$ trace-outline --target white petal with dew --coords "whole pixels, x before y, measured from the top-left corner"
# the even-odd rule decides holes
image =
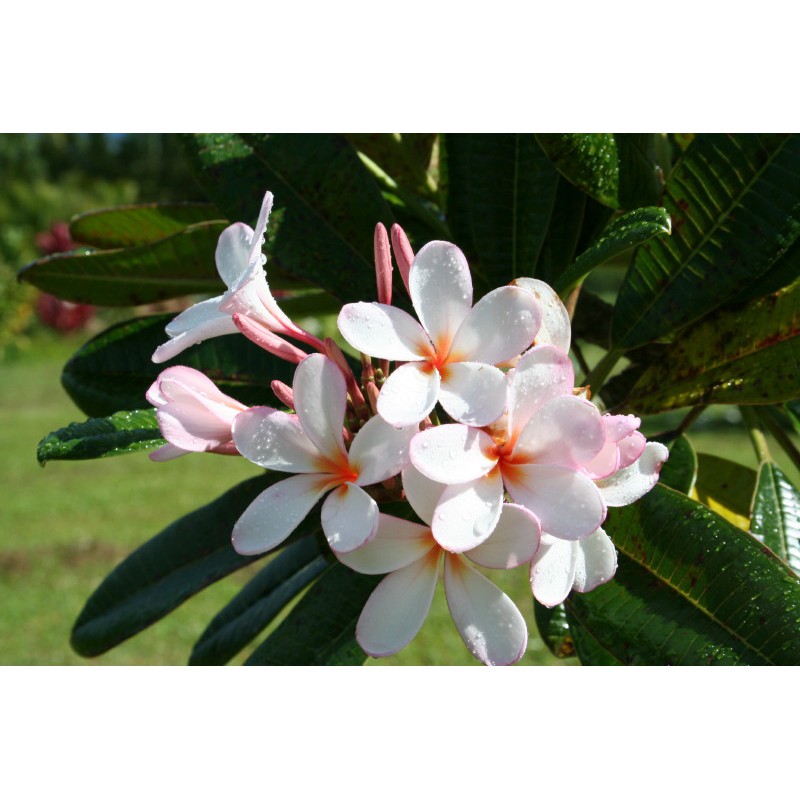
[[[540,548],[531,563],[530,580],[533,594],[537,601],[549,608],[556,606],[566,598],[573,587],[578,549],[578,542],[559,539],[544,534],[541,540]]]
[[[648,442],[639,458],[631,465],[614,473],[608,477],[597,481],[596,484],[607,506],[618,507],[627,505],[636,501],[653,488],[658,481],[661,468],[669,455],[668,449],[662,444],[655,442]]]
[[[238,450],[247,459],[260,466],[273,470],[297,473],[320,473],[325,471],[321,462],[320,453],[303,431],[296,416],[267,407],[253,407],[239,414],[232,425],[232,436]]]
[[[404,426],[418,424],[433,410],[440,390],[440,377],[438,371],[430,367],[427,363],[413,362],[403,365],[392,372],[379,394],[377,404],[378,413],[391,425]]]
[[[150,460],[157,462],[162,462],[170,460],[189,454],[192,451],[185,450],[169,443],[164,445],[149,453]]]
[[[344,483],[328,495],[321,508],[321,517],[322,527],[331,549],[338,553],[346,553],[362,546],[375,536],[378,526],[378,505],[364,490],[352,483]]]
[[[615,574],[617,567],[617,554],[613,544],[604,530],[600,528],[588,537],[577,542],[577,553],[574,584],[574,589],[579,592],[588,592],[611,579]]]
[[[402,472],[402,482],[406,497],[413,510],[426,525],[431,526],[435,509],[444,490],[446,485],[432,480],[418,471],[413,464],[409,463]]]
[[[493,454],[494,442],[488,434],[476,428],[458,424],[446,424],[422,431],[412,439],[410,447],[410,460],[418,470],[431,479],[449,485],[463,483],[474,480],[490,472],[497,463],[497,457]]]
[[[220,235],[215,253],[215,259],[218,273],[228,288],[234,286],[249,270],[251,245],[253,237],[253,230],[247,225],[241,222],[237,222],[224,229]]]
[[[178,447],[195,452],[203,452],[219,446],[231,440],[231,423],[215,415],[194,400],[182,403],[172,402],[158,409],[156,415],[159,427],[165,439]]]
[[[338,327],[345,340],[357,350],[373,357],[404,361],[417,361],[431,354],[433,350],[430,340],[419,322],[406,312],[392,306],[378,303],[359,302],[345,305],[340,312],[338,319]]]
[[[349,463],[354,472],[358,474],[357,486],[365,486],[381,482],[400,473],[409,460],[409,445],[412,438],[418,431],[418,425],[399,427],[391,425],[380,417],[376,416],[370,419],[358,432],[354,438],[349,451]]]
[[[529,510],[519,505],[505,503],[502,507],[500,518],[490,537],[483,544],[463,554],[481,566],[492,569],[510,569],[531,561],[539,547],[541,527],[537,517]]]
[[[496,367],[476,362],[461,362],[446,365],[442,370],[442,378],[439,393],[439,401],[447,413],[457,422],[479,427],[492,423],[502,415],[505,409],[507,394],[507,384],[505,374]]]
[[[571,337],[571,324],[568,311],[558,295],[550,286],[541,280],[526,277],[515,279],[512,284],[532,294],[539,301],[542,312],[542,321],[535,340],[537,345],[546,344],[554,345],[565,353],[569,352]]]
[[[214,298],[187,309],[166,327],[167,334],[171,337],[168,341],[156,348],[152,356],[152,362],[161,363],[174,357],[189,347],[211,338],[227,334],[237,333],[237,329],[230,316],[217,310],[217,306],[221,298]],[[200,309],[195,313],[188,313],[193,311]]]

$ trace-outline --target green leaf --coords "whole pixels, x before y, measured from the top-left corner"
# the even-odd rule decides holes
[[[701,452],[698,456],[698,472],[694,492],[697,499],[730,522],[743,530],[749,530],[750,510],[756,483],[756,471],[733,461]]]
[[[438,134],[396,134],[350,133],[345,136],[353,146],[378,165],[400,185],[435,200],[436,184],[433,174],[434,149]]]
[[[738,311],[720,311],[686,331],[662,356],[644,371],[629,393],[627,403],[639,412],[653,413],[685,406],[716,403],[731,404],[772,404],[794,399],[800,395],[800,371],[795,367],[800,360],[800,281],[793,286],[757,301]]]
[[[177,233],[152,243],[124,249],[105,251],[74,251],[70,253],[58,253],[41,258],[24,267],[19,274],[20,279],[64,299],[74,302],[111,306],[139,305],[193,293],[219,294],[225,288],[216,270],[214,255],[219,236],[226,223],[208,222],[191,226]]]
[[[78,243],[101,249],[114,249],[145,244],[179,233],[187,227],[199,223],[214,221],[225,222],[214,205],[202,203],[154,203],[148,204],[123,206],[84,213],[73,218],[69,224],[71,238]]]
[[[620,666],[624,663],[601,644],[588,629],[581,625],[565,608],[566,619],[571,631],[575,653],[582,666]]]
[[[619,208],[619,160],[616,140],[613,134],[537,134],[536,138],[555,166],[566,179],[601,203],[612,208]]]
[[[155,409],[134,411],[122,411],[101,419],[93,418],[81,423],[73,423],[49,434],[38,444],[37,457],[40,464],[55,460],[77,460],[92,459],[150,450],[165,443],[155,417]]]
[[[662,138],[664,134],[638,133],[619,134],[614,134],[617,145],[619,162],[619,200],[621,208],[632,209],[644,206],[651,206],[658,204],[663,185],[663,166],[659,161],[657,137]]]
[[[795,431],[800,435],[800,400],[793,400],[786,403],[784,407]]]
[[[694,486],[697,478],[698,466],[698,457],[692,445],[685,434],[680,436],[672,442],[668,461],[662,467],[659,479],[661,483],[682,493],[688,495]]]
[[[630,249],[660,234],[670,234],[671,226],[669,214],[662,208],[649,207],[635,210],[613,220],[599,240],[577,258],[573,264],[556,280],[555,288],[563,297],[583,280],[594,268]]]
[[[532,134],[453,134],[446,137],[448,181],[448,220],[457,244],[468,254],[475,282],[480,286],[482,294],[517,277],[533,276],[549,223],[558,185],[558,175]]]
[[[280,474],[270,474],[248,480],[227,491],[215,500],[177,520],[132,553],[107,576],[86,603],[73,628],[71,645],[82,656],[95,656],[105,652],[156,622],[200,590],[257,559],[238,555],[231,545],[231,531],[236,521],[260,492],[284,477]],[[320,523],[310,515],[310,522],[301,524],[297,536],[304,527]]]
[[[574,259],[584,220],[588,196],[559,175],[554,203],[545,237],[543,241],[534,275],[552,286],[557,278],[571,263]]]
[[[166,365],[153,363],[150,358],[156,347],[167,340],[164,327],[174,315],[160,315],[130,320],[111,327],[82,346],[66,364],[62,374],[62,384],[76,405],[89,416],[100,417],[112,414],[118,410],[150,408],[144,394]],[[183,352],[180,357],[181,364],[197,369],[213,380],[220,390],[247,405],[272,405],[275,401],[270,389],[271,380],[278,379],[288,384],[292,384],[295,366],[268,353],[241,335],[228,335],[210,339]]]
[[[383,576],[357,574],[338,562],[330,566],[272,634],[252,653],[246,665],[360,665],[368,658],[355,641],[355,629],[357,621],[369,596]]]
[[[317,537],[309,536],[295,540],[280,553],[215,617],[194,646],[189,663],[193,665],[224,665],[240,651],[272,621],[285,606],[323,571],[329,563],[323,554],[323,548]]]
[[[667,336],[708,314],[735,296],[741,301],[743,290],[757,281],[792,246],[800,234],[800,205],[796,188],[800,175],[800,135],[699,135],[669,176],[663,203],[672,218],[672,237],[653,239],[640,248],[620,290],[613,325],[614,347],[627,349]]]
[[[753,502],[750,531],[777,555],[791,566],[795,572],[800,573],[800,493],[776,464],[766,461],[760,465],[756,490]]]
[[[612,658],[626,664],[773,664],[792,665],[800,663],[800,583],[782,561],[750,535],[738,529],[702,505],[660,484],[634,505],[611,510],[604,526],[619,552],[619,567],[614,579],[585,595],[571,594],[566,603],[570,626],[577,639],[576,626],[583,629]]]
[[[583,340],[601,347],[608,348],[610,337],[610,326],[613,309],[611,305],[586,289],[582,289],[578,299],[577,306],[572,328],[573,337]]]
[[[534,614],[539,634],[552,654],[558,658],[567,658],[575,655],[575,648],[565,610],[563,605],[559,605],[552,608],[548,608],[540,603],[533,598]]]

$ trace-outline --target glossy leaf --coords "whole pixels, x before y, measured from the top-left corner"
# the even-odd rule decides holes
[[[106,251],[76,251],[45,256],[24,267],[19,274],[20,279],[61,298],[74,302],[110,306],[126,306],[144,304],[194,293],[218,294],[224,287],[217,272],[214,257],[217,241],[226,223],[211,222],[194,225],[176,234],[152,243],[125,249]]]
[[[480,285],[482,294],[517,277],[533,276],[549,223],[558,185],[558,175],[532,134],[451,134],[446,137],[448,184],[447,216],[455,240],[467,254],[475,283]]]
[[[753,505],[750,531],[778,556],[789,564],[796,572],[800,573],[800,493],[776,464],[766,461],[760,465]]]
[[[114,249],[145,244],[179,233],[189,226],[209,221],[226,222],[214,205],[203,203],[153,203],[123,206],[84,213],[73,218],[69,225],[71,239],[82,244],[101,249]]]
[[[734,404],[771,404],[793,399],[800,395],[800,371],[796,367],[800,357],[800,281],[791,287],[761,299],[738,311],[720,311],[688,330],[642,373],[626,401],[640,412],[653,413],[685,406],[715,403]]]
[[[780,560],[753,537],[735,527],[699,503],[660,484],[634,505],[610,510],[605,526],[619,553],[619,567],[614,579],[584,595],[572,593],[566,601],[571,630],[578,625],[612,658],[626,664],[800,664],[800,582]]]
[[[377,164],[401,186],[435,199],[436,186],[434,160],[434,150],[438,134],[398,134],[350,133],[345,136],[355,148],[366,155]]]
[[[587,628],[583,627],[571,613],[565,607],[565,616],[570,628],[576,655],[582,665],[591,666],[620,666],[624,663],[598,641]]]
[[[669,458],[662,467],[659,480],[663,484],[684,494],[689,494],[694,486],[697,478],[698,468],[698,456],[686,435],[681,435],[671,443]]]
[[[730,522],[745,531],[750,529],[750,510],[756,483],[756,472],[751,469],[736,462],[701,452],[698,456],[698,475],[692,496],[700,501]]]
[[[786,403],[784,407],[795,431],[800,435],[800,400],[793,400]]]
[[[663,138],[664,134],[640,133],[614,134],[618,150],[618,157],[620,166],[619,193],[620,208],[634,209],[639,207],[657,205],[663,186],[664,165],[660,163],[658,138]]]
[[[596,267],[632,248],[656,236],[663,234],[669,235],[671,228],[670,217],[664,208],[647,207],[636,210],[615,219],[608,227],[599,240],[577,258],[565,272],[559,276],[555,284],[557,290],[563,297],[584,279]]]
[[[742,301],[742,293],[776,263],[800,236],[800,205],[796,189],[800,176],[800,136],[774,134],[699,135],[668,177],[663,203],[672,218],[673,236],[655,238],[640,248],[620,290],[613,325],[614,347],[631,348],[671,334],[709,313],[735,296]]]
[[[613,306],[588,290],[582,289],[578,297],[575,316],[573,320],[572,333],[574,337],[602,347],[607,348],[609,343],[611,318],[613,314]]]
[[[534,599],[534,615],[538,631],[541,638],[545,643],[552,654],[558,658],[567,658],[575,655],[575,647],[563,604],[548,608]]]
[[[92,459],[150,450],[165,443],[155,417],[154,408],[136,411],[121,411],[105,418],[93,418],[81,423],[73,423],[49,434],[38,444],[37,457],[40,464],[55,460],[79,460]]]
[[[541,247],[534,275],[552,286],[558,277],[573,262],[583,226],[587,202],[587,196],[559,174],[556,192],[546,234]]]
[[[75,651],[84,656],[96,656],[110,649],[151,625],[208,585],[254,561],[258,557],[245,557],[236,553],[231,544],[231,532],[234,524],[253,499],[268,486],[286,476],[271,474],[248,480],[227,491],[215,500],[177,520],[132,553],[107,576],[86,603],[73,628],[71,642]]]
[[[144,395],[154,380],[167,365],[153,363],[150,358],[156,347],[168,339],[163,329],[174,315],[159,315],[131,320],[111,327],[91,340],[78,350],[65,366],[62,375],[62,384],[76,405],[89,416],[102,417],[117,411],[151,407]],[[291,386],[296,366],[267,353],[241,335],[232,334],[210,339],[183,352],[180,357],[180,364],[200,370],[216,384],[221,391],[248,405],[273,405],[275,400],[270,388],[271,380],[278,379]]]
[[[323,554],[323,548],[318,537],[309,536],[293,541],[255,576],[212,621],[194,646],[189,663],[193,665],[224,665],[239,652],[263,630],[280,612],[286,605],[324,571],[329,563]]]

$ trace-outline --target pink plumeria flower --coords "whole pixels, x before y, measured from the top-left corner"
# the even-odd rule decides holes
[[[382,389],[378,401],[378,413],[392,425],[418,424],[432,411],[438,401],[453,419],[470,425],[486,425],[498,418],[505,408],[506,390],[504,373],[493,365],[516,356],[532,342],[540,324],[541,312],[533,294],[509,285],[492,291],[472,307],[472,281],[465,257],[457,247],[447,242],[435,241],[427,244],[418,252],[409,270],[408,281],[412,303],[420,322],[402,310],[384,304],[363,302],[345,305],[338,318],[339,329],[347,342],[362,353],[382,359],[406,362],[392,373]]]
[[[238,454],[232,439],[231,427],[237,415],[246,410],[246,406],[221,392],[210,379],[195,369],[179,366],[168,368],[161,373],[146,394],[147,400],[155,407],[159,426],[167,444],[150,453],[150,458],[155,461],[165,461],[193,452],[211,452],[223,454]]]
[[[296,416],[265,407],[254,407],[238,416],[233,427],[233,439],[240,453],[253,462],[268,469],[298,474],[273,485],[260,494],[245,511],[234,527],[232,539],[237,552],[248,555],[269,551],[286,539],[323,495],[329,493],[321,509],[322,528],[332,549],[337,552],[347,552],[361,546],[375,535],[378,523],[378,504],[362,487],[382,482],[400,473],[408,460],[408,444],[417,427],[395,428],[377,416],[371,419],[356,433],[348,452],[344,445],[343,428],[347,398],[345,379],[334,362],[321,354],[312,354],[297,367],[292,392]]]
[[[604,478],[619,470],[631,465],[640,457],[645,448],[646,439],[638,430],[641,420],[632,414],[626,415],[615,415],[607,414],[602,417],[606,432],[606,441],[603,447],[596,457],[586,467],[587,473],[593,478]]]
[[[509,409],[507,415],[487,429],[455,424],[443,425],[423,431],[413,438],[410,449],[411,462],[427,477],[449,485],[441,497],[432,523],[433,534],[442,547],[453,552],[467,551],[487,539],[498,520],[505,490],[516,503],[525,506],[537,516],[544,532],[563,539],[576,540],[588,536],[602,524],[606,514],[606,503],[600,490],[582,468],[600,452],[606,440],[605,426],[598,411],[591,403],[572,394],[574,375],[570,359],[553,345],[538,345],[523,356],[509,378]]]
[[[462,640],[475,657],[489,665],[508,665],[520,659],[527,647],[527,629],[524,619],[513,601],[471,565],[465,557],[444,551],[433,537],[430,526],[438,499],[446,487],[429,480],[410,465],[403,472],[403,484],[408,501],[425,525],[381,514],[377,534],[368,544],[347,554],[338,554],[339,559],[354,570],[367,574],[389,573],[375,589],[366,604],[356,626],[356,639],[364,651],[375,657],[389,656],[404,648],[418,633],[429,612],[441,565],[444,559],[444,584],[448,606]],[[464,555],[479,566],[494,569],[509,569],[531,561],[539,545],[540,529],[535,516],[520,506],[505,504],[492,538]]]
[[[255,230],[240,222],[232,224],[220,234],[215,256],[217,271],[228,289],[224,294],[195,304],[180,314],[165,327],[170,340],[158,347],[152,357],[153,362],[160,363],[174,357],[190,346],[210,338],[239,332],[233,315],[245,318],[248,335],[255,338],[249,331],[254,327],[263,329],[262,342],[278,338],[275,334],[288,335],[322,350],[322,343],[293,323],[279,307],[270,291],[263,266],[267,262],[262,250],[267,222],[273,201],[272,192],[266,192]]]
[[[528,292],[536,298],[542,311],[541,324],[531,345],[551,344],[565,353],[569,352],[571,341],[571,323],[569,314],[563,302],[553,288],[543,281],[526,277],[514,279],[511,284]]]

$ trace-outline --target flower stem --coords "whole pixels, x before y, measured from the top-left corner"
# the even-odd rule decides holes
[[[700,405],[692,408],[683,419],[676,430],[676,438],[684,434],[706,409],[708,407]]]
[[[622,350],[611,349],[606,354],[594,368],[586,378],[586,382],[591,388],[593,395],[597,393],[623,354]]]
[[[764,436],[759,419],[754,410],[747,406],[740,406],[739,408],[746,426],[754,449],[759,462],[772,461],[769,451],[765,436]]]

